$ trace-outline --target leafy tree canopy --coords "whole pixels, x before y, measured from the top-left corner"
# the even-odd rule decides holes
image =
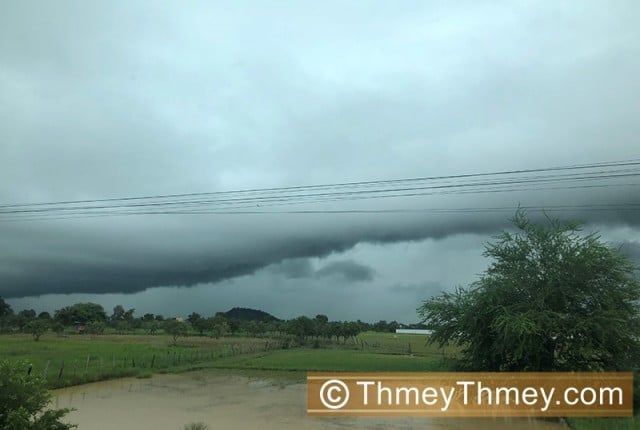
[[[7,303],[0,297],[0,318],[7,316],[13,315],[13,311],[10,305]]]
[[[73,305],[65,307],[56,311],[54,315],[55,320],[65,325],[71,325],[76,322],[87,323],[94,321],[104,321],[108,318],[103,308],[101,305],[94,303],[77,303]]]
[[[166,333],[172,336],[174,344],[176,343],[178,338],[181,337],[187,336],[190,326],[188,322],[178,321],[174,319],[169,319],[165,321],[163,326],[165,333]]]
[[[6,430],[67,430],[77,426],[60,422],[61,418],[71,410],[61,409],[57,410],[47,409],[51,397],[44,384],[43,380],[28,373],[29,364],[22,362],[11,362],[3,359],[0,363],[0,410],[0,428]]]
[[[42,335],[45,334],[49,327],[48,321],[40,319],[36,319],[26,324],[24,330],[28,333],[30,333],[35,341],[39,340]]]
[[[467,289],[462,288],[426,300],[417,311],[434,334],[429,339],[442,345],[452,342],[462,345],[462,367],[474,370],[502,371],[601,370],[631,370],[637,365],[640,349],[638,338],[640,323],[639,313],[640,285],[635,268],[625,256],[600,240],[597,234],[581,235],[580,224],[549,219],[543,224],[531,222],[523,211],[519,210],[513,220],[517,230],[514,234],[506,231],[496,237],[496,242],[488,245],[484,254],[492,260],[488,269]]]

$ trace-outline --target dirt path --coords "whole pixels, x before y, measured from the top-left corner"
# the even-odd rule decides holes
[[[312,418],[306,416],[306,386],[302,384],[276,385],[272,382],[251,379],[233,375],[222,375],[203,371],[174,375],[156,375],[149,379],[120,379],[55,390],[53,401],[55,407],[70,407],[78,409],[68,415],[68,421],[79,425],[79,430],[154,430],[158,429],[181,430],[185,424],[193,422],[205,422],[210,430],[219,429],[243,430],[261,429],[413,429],[456,430],[470,429],[521,430],[525,429],[556,430],[565,428],[559,424],[531,421],[524,419],[498,420],[486,419],[374,418],[363,417],[353,418]]]

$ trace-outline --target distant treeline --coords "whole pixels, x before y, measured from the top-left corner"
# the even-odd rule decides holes
[[[32,308],[15,313],[9,305],[0,297],[0,331],[7,333],[23,332],[32,334],[36,340],[49,329],[57,333],[68,332],[71,327],[75,333],[102,334],[107,330],[120,334],[132,333],[141,331],[151,335],[161,332],[171,334],[175,337],[188,335],[190,333],[215,337],[234,335],[262,336],[268,334],[285,334],[302,338],[319,338],[341,340],[346,340],[366,331],[393,332],[398,328],[426,328],[421,324],[402,324],[395,321],[388,322],[383,320],[373,323],[360,321],[330,321],[326,315],[319,314],[312,318],[301,316],[288,320],[281,320],[264,311],[245,308],[234,308],[226,312],[218,312],[207,317],[193,311],[185,318],[149,313],[139,316],[135,316],[135,309],[126,309],[121,305],[116,305],[110,316],[101,305],[94,303],[78,303],[56,310],[53,315],[47,312],[36,313]]]

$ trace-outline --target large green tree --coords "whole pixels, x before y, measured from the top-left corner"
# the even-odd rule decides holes
[[[534,223],[520,209],[514,218],[515,232],[505,231],[486,247],[485,256],[491,259],[490,267],[467,289],[462,288],[426,300],[418,311],[426,325],[434,331],[429,340],[441,344],[456,343],[462,346],[462,364],[466,369],[496,371],[609,370],[630,370],[638,366],[640,322],[639,314],[640,284],[635,266],[616,249],[605,243],[595,234],[583,234],[578,223],[560,221],[548,218],[542,223]]]
[[[0,332],[10,329],[12,325],[12,321],[14,312],[9,304],[7,303],[0,297]]]
[[[76,322],[88,323],[94,321],[104,321],[108,318],[103,308],[101,305],[94,303],[76,303],[76,304],[57,310],[54,315],[55,320],[67,326],[74,324]]]
[[[0,296],[0,318],[9,316],[13,315],[13,311],[10,305],[7,303]]]

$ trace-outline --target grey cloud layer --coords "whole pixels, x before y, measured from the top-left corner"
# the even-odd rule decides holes
[[[94,293],[115,292],[134,292],[157,286],[188,285],[217,281],[251,273],[260,268],[288,259],[323,256],[348,249],[361,242],[384,243],[418,239],[426,237],[443,237],[454,232],[467,230],[488,231],[498,225],[494,220],[482,220],[443,223],[434,226],[419,219],[405,219],[402,224],[384,218],[356,228],[349,228],[352,223],[336,220],[328,224],[319,220],[294,220],[281,225],[274,219],[275,230],[265,234],[263,225],[247,226],[234,219],[224,223],[228,230],[219,228],[220,219],[215,217],[208,222],[194,223],[188,218],[180,225],[150,227],[125,225],[107,220],[108,231],[102,236],[79,231],[75,222],[66,229],[53,230],[48,223],[46,233],[24,229],[4,230],[0,240],[2,253],[0,294],[6,298],[51,293],[90,292]],[[316,277],[338,276],[355,281],[372,279],[372,268],[348,261],[330,263],[311,274]],[[306,275],[306,267],[291,268],[290,262],[281,269],[292,277]],[[91,221],[85,221],[85,227],[93,232]]]
[[[286,260],[281,263],[273,265],[270,269],[270,273],[280,274],[290,279],[317,278],[339,278],[343,280],[356,282],[363,281],[369,281],[373,279],[375,275],[375,270],[367,265],[351,260],[343,260],[330,262],[316,270],[308,259],[295,258]]]
[[[431,238],[440,238],[463,233],[474,233],[489,236],[509,226],[507,216],[454,216],[421,218],[414,216],[383,218],[354,227],[357,222],[338,218],[329,223],[324,219],[294,219],[282,224],[273,218],[274,228],[267,234],[262,228],[263,224],[249,226],[234,218],[225,222],[215,216],[207,222],[196,223],[186,217],[183,224],[149,226],[124,224],[109,220],[104,236],[93,234],[92,221],[84,221],[89,232],[80,231],[77,222],[65,229],[54,230],[46,223],[47,233],[24,230],[1,231],[0,296],[15,297],[53,293],[83,292],[88,293],[124,292],[129,293],[159,286],[186,286],[218,281],[252,273],[259,269],[285,260],[323,256],[344,251],[361,242],[382,244]],[[275,269],[290,278],[302,277],[329,278],[337,276],[350,281],[368,281],[374,278],[375,270],[362,263],[348,260],[328,263],[316,270],[306,263],[286,261]],[[219,223],[225,224],[226,229],[220,229]]]
[[[375,270],[370,267],[354,261],[348,260],[343,261],[333,262],[323,267],[316,272],[316,276],[333,278],[334,277],[338,277],[348,281],[354,282],[371,281],[375,275]]]
[[[640,123],[636,118],[640,93],[639,3],[631,1],[605,5],[587,4],[486,6],[471,2],[435,5],[425,2],[361,4],[329,1],[312,7],[295,2],[266,6],[219,2],[194,2],[187,5],[65,1],[53,3],[5,2],[0,8],[0,204],[250,188],[450,174],[637,158]],[[134,292],[158,286],[190,286],[244,276],[285,260],[278,269],[294,280],[327,275],[367,283],[376,278],[368,261],[334,262],[317,270],[304,259],[339,253],[363,242],[384,244],[469,233],[490,234],[506,226],[508,214],[461,215],[193,217],[119,218],[0,224],[0,296],[15,297],[54,293]],[[355,207],[464,207],[639,202],[638,187],[378,201],[351,205]],[[603,225],[639,225],[635,212],[576,212],[564,215]]]

